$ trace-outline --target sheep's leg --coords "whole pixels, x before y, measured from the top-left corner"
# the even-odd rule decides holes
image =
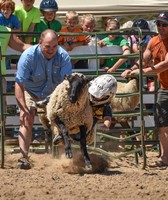
[[[84,126],[80,126],[80,131],[81,137],[80,142],[81,150],[85,163],[85,168],[90,168],[88,169],[92,168],[91,162],[87,151],[86,142],[86,127]]]
[[[64,123],[58,118],[55,120],[57,125],[58,125],[60,129],[64,140],[65,146],[65,154],[68,159],[72,158],[72,154],[71,147],[70,138],[68,134],[67,129],[65,127]]]
[[[52,131],[50,130],[46,130],[45,133],[45,148],[47,153],[49,153],[49,147],[51,151],[52,147]]]

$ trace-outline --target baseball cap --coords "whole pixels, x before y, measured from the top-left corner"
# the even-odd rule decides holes
[[[161,13],[160,13],[158,17],[157,17],[155,22],[160,21],[165,23],[168,24],[168,12],[163,12]]]

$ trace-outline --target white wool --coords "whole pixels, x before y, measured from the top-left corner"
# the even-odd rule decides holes
[[[120,98],[114,97],[111,100],[111,107],[113,112],[131,111],[135,110],[136,106],[138,105],[140,100],[139,95],[137,96],[119,97]],[[117,83],[117,92],[115,92],[119,94],[126,93],[131,93],[138,92],[137,81],[135,78],[133,79],[131,79],[128,83],[118,82]],[[122,122],[127,121],[131,118],[130,117],[126,117],[122,116],[124,117],[114,117],[113,119],[118,122]]]

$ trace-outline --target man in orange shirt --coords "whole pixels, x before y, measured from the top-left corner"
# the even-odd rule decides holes
[[[150,40],[144,53],[143,54],[143,62],[142,60],[143,68],[143,74],[157,74],[158,78],[160,82],[160,88],[158,91],[156,107],[156,113],[157,115],[156,120],[156,124],[159,129],[160,140],[161,154],[159,160],[154,163],[151,167],[155,167],[168,166],[168,12],[163,12],[159,14],[159,15],[156,19],[156,23],[158,31],[158,35],[154,37]],[[122,77],[126,77],[129,74],[135,74],[139,73],[139,69],[137,69],[138,64],[139,66],[139,60],[131,69],[127,70],[122,73]],[[151,61],[152,58],[154,62],[154,65],[149,67],[148,63]]]

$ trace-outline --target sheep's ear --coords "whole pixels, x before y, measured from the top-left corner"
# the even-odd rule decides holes
[[[66,75],[68,74],[64,75],[64,80],[69,80],[69,79],[71,75]]]

